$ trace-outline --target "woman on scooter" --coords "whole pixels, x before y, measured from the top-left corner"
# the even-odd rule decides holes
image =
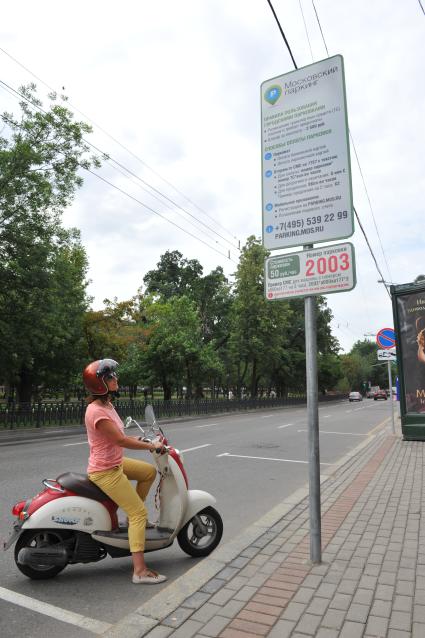
[[[117,362],[111,359],[103,359],[92,362],[84,369],[83,376],[84,385],[90,394],[86,411],[85,418],[90,453],[87,472],[89,478],[119,506],[125,511],[128,517],[128,529],[129,543],[133,561],[133,584],[157,584],[165,581],[166,577],[148,568],[144,559],[145,533],[147,521],[147,513],[144,502],[156,475],[156,468],[151,464],[138,460],[123,457],[123,448],[138,450],[147,450],[153,452],[162,447],[160,443],[150,443],[125,435],[123,424],[111,401],[111,397],[118,391]],[[136,489],[131,485],[130,480],[137,480]]]

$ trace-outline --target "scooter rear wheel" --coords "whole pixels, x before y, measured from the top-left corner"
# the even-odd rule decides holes
[[[64,543],[64,541],[72,536],[72,532],[67,532],[59,530],[37,530],[35,529],[26,531],[20,536],[15,546],[14,556],[16,565],[21,572],[26,576],[32,579],[37,580],[49,579],[55,576],[64,569],[66,565],[57,566],[41,565],[34,566],[19,564],[18,557],[20,550],[24,548],[47,547],[52,547],[56,545]]]
[[[222,537],[223,531],[223,523],[220,515],[213,507],[207,507],[189,521],[180,531],[177,536],[178,543],[182,550],[189,555],[195,557],[204,557],[210,554],[218,545]],[[203,526],[199,525],[198,516]]]

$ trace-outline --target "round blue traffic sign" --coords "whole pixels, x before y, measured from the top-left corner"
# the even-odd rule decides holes
[[[390,328],[383,328],[378,332],[376,336],[376,340],[381,349],[391,349],[395,348],[396,344],[396,340],[395,333],[394,329]]]

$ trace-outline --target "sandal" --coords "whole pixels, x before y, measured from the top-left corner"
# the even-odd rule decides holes
[[[137,575],[133,574],[132,581],[135,584],[158,584],[166,581],[167,577],[164,575],[159,574],[159,573],[149,569],[145,573],[141,575]]]

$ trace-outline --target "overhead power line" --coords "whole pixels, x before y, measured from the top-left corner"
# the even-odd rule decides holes
[[[327,55],[329,58],[329,53],[321,25],[319,18],[314,1],[315,0],[312,0],[312,3],[316,17],[318,24],[322,37],[323,42],[326,50]]]
[[[101,126],[70,102],[70,101],[66,101],[72,109],[81,114],[84,118],[88,120],[98,129],[128,153],[171,188],[193,206],[212,221],[232,238],[237,241],[237,237],[234,235],[219,222],[202,208],[194,202],[180,190],[156,171],[137,155],[113,136]],[[2,52],[51,91],[57,94],[57,91],[3,48],[0,46],[0,51]],[[187,214],[193,217],[201,224],[210,228],[201,221],[165,195],[160,190],[156,189],[161,195]],[[211,231],[219,236],[233,247],[240,251],[240,243],[236,246],[223,237],[213,229]],[[144,182],[151,188],[155,190],[148,182]],[[136,175],[137,179],[143,180]]]
[[[84,169],[102,181],[115,189],[129,198],[142,206],[151,212],[165,220],[169,223],[178,228],[203,244],[214,250],[219,254],[229,259],[233,262],[236,263],[231,257],[223,253],[189,231],[183,228],[179,225],[173,221],[169,219],[157,211],[127,192],[100,175],[96,173],[90,169]]]
[[[389,279],[392,280],[391,270],[388,263],[381,238],[377,224],[372,204],[366,184],[364,176],[357,151],[353,137],[350,128],[349,131],[349,135],[351,140],[357,163],[364,188],[369,205],[375,229],[379,242],[382,254],[387,270],[389,274]],[[314,0],[312,0],[312,3],[318,24],[322,38],[328,57],[329,57],[329,53],[323,30],[320,21],[319,16],[315,4]]]
[[[296,63],[289,44],[285,34],[282,28],[276,13],[272,4],[271,0],[267,0],[268,3],[272,12],[281,34],[284,40],[286,46],[288,50],[295,68],[295,69],[299,69]]]
[[[353,205],[353,209],[359,225],[365,238],[368,247],[374,261],[376,268],[382,279],[388,294],[391,297],[389,290],[384,277],[379,267],[378,263],[371,247],[366,233],[361,223],[360,219],[356,210],[354,206]]]
[[[310,51],[311,58],[312,62],[314,62],[314,58],[313,54],[310,40],[306,22],[302,6],[302,0],[299,0],[299,4],[302,17],[306,34],[307,39]]]
[[[210,245],[202,239],[160,213],[143,202],[139,200],[127,192],[101,176],[90,169],[79,164],[79,166],[99,179],[112,187],[137,203],[148,210],[184,232],[190,236],[221,255],[227,258],[234,263],[237,263],[230,256],[230,250],[227,255],[221,252],[215,247]],[[43,108],[36,104],[14,89],[2,80],[0,80],[0,84],[3,85],[2,88],[6,87],[6,90],[16,98],[17,96],[25,100],[34,108],[45,114],[48,114]]]
[[[362,225],[358,213],[353,205],[353,209],[361,230],[365,238],[366,242],[376,267],[381,277],[385,283],[385,278],[384,278],[380,269],[378,263],[368,239],[367,235]],[[282,36],[290,54],[292,61],[294,65],[295,69],[299,69],[297,65],[286,37],[281,26],[278,18],[271,2],[271,0],[267,0],[270,7],[277,23]],[[328,56],[329,58],[329,54],[322,29],[320,23],[318,15],[314,4],[314,0],[312,1],[322,36]],[[386,284],[385,285],[388,294],[390,294]],[[381,242],[381,247],[384,255],[383,247]],[[357,158],[357,152],[356,155]],[[385,254],[384,257],[385,260]]]
[[[239,246],[236,246],[230,242],[219,233],[193,215],[170,198],[144,180],[122,164],[113,158],[105,151],[104,151],[83,137],[83,141],[94,150],[106,157],[112,162],[118,166],[127,173],[143,184],[144,184],[167,201],[172,203],[176,208],[181,210],[198,223],[206,228],[211,232],[221,238],[233,248],[237,250],[240,250]],[[5,86],[10,92],[12,91],[22,99],[26,99],[24,95],[3,81],[0,80],[1,84]],[[201,230],[191,222],[186,220],[185,220],[198,231]],[[147,191],[154,198],[158,199],[158,197]],[[34,105],[31,101],[27,100],[30,104]],[[219,243],[218,241],[211,237],[211,239]],[[116,166],[112,165],[114,169],[117,170]],[[123,174],[127,177],[129,175]],[[117,171],[122,173],[122,171]]]
[[[170,203],[178,209],[182,211],[197,222],[219,237],[224,241],[237,250],[239,250],[239,247],[235,245],[209,226],[200,220],[172,199],[154,187],[118,161],[113,158],[108,156],[111,161],[134,178],[151,189],[155,193]],[[107,156],[107,154],[95,145],[86,140],[85,140],[94,150]]]

